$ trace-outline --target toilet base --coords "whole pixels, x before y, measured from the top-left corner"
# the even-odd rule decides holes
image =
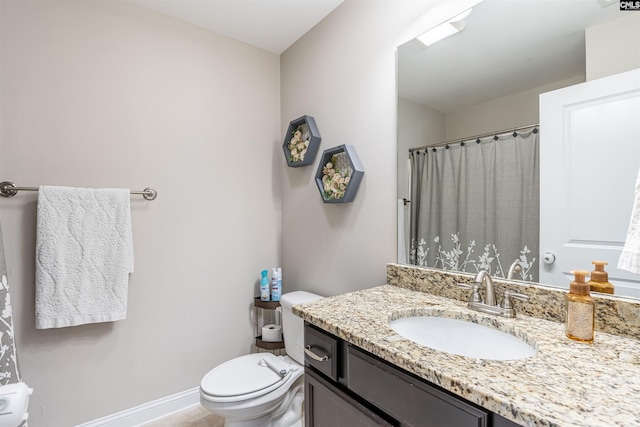
[[[262,417],[259,419],[251,420],[237,421],[229,420],[225,419],[224,427],[275,427],[277,426],[271,423],[269,417]],[[303,427],[302,419],[296,421],[292,424],[288,424],[287,427]]]
[[[233,419],[225,418],[224,423],[224,427],[271,427],[270,415],[266,415],[261,417],[253,419],[247,420],[237,420]]]
[[[302,414],[299,414],[298,417],[292,416],[286,416],[292,413],[289,412],[279,419],[271,419],[270,415],[268,415],[254,419],[248,420],[244,420],[224,419],[224,427],[303,427]]]
[[[303,417],[304,393],[304,385],[303,380],[301,377],[298,383],[292,388],[290,396],[283,403],[283,413],[277,413],[280,411],[275,411],[271,420],[271,427],[303,427],[302,419]]]
[[[302,417],[303,419],[304,389],[303,377],[301,376],[296,381],[291,388],[286,394],[279,406],[265,415],[256,418],[240,420],[235,418],[225,418],[224,427],[303,427]]]

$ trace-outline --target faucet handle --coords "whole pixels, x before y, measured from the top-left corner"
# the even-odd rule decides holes
[[[468,289],[472,289],[472,293],[470,297],[469,302],[471,302],[482,303],[482,299],[479,293],[479,289],[480,283],[475,282],[473,285],[466,283],[457,283],[457,287]]]
[[[528,300],[530,298],[526,295],[514,291],[506,290],[504,292],[504,297],[502,302],[501,307],[505,309],[511,309],[512,307],[511,302],[511,298],[514,298],[519,300],[524,301]]]

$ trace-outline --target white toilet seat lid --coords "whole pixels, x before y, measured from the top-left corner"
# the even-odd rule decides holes
[[[277,359],[276,356],[270,353],[256,353],[235,358],[220,365],[208,372],[201,381],[201,390],[209,396],[224,397],[240,396],[249,394],[253,394],[258,391],[263,391],[263,394],[280,387],[290,375],[290,370],[282,377],[264,363],[259,363],[263,359]]]

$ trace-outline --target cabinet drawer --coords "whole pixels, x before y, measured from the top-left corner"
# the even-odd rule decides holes
[[[338,339],[322,331],[316,329],[309,325],[305,325],[304,333],[305,353],[305,365],[313,367],[323,374],[334,381],[338,381]]]
[[[334,427],[338,426],[359,427],[370,427],[374,426],[393,427],[393,425],[380,416],[361,404],[313,371],[307,370],[305,374],[305,426],[310,427]]]
[[[349,345],[347,358],[348,362],[347,379],[348,388],[383,411],[405,424],[428,427],[486,427],[488,423],[488,412],[480,409],[419,380]]]

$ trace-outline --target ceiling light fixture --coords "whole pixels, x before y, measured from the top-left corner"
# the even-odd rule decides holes
[[[465,27],[465,22],[462,20],[465,18],[471,13],[472,9],[470,8],[464,12],[445,22],[429,30],[417,37],[418,41],[419,40],[427,46],[429,46],[449,36],[462,31]]]
[[[605,8],[617,3],[617,0],[598,0],[599,5],[603,8]]]

